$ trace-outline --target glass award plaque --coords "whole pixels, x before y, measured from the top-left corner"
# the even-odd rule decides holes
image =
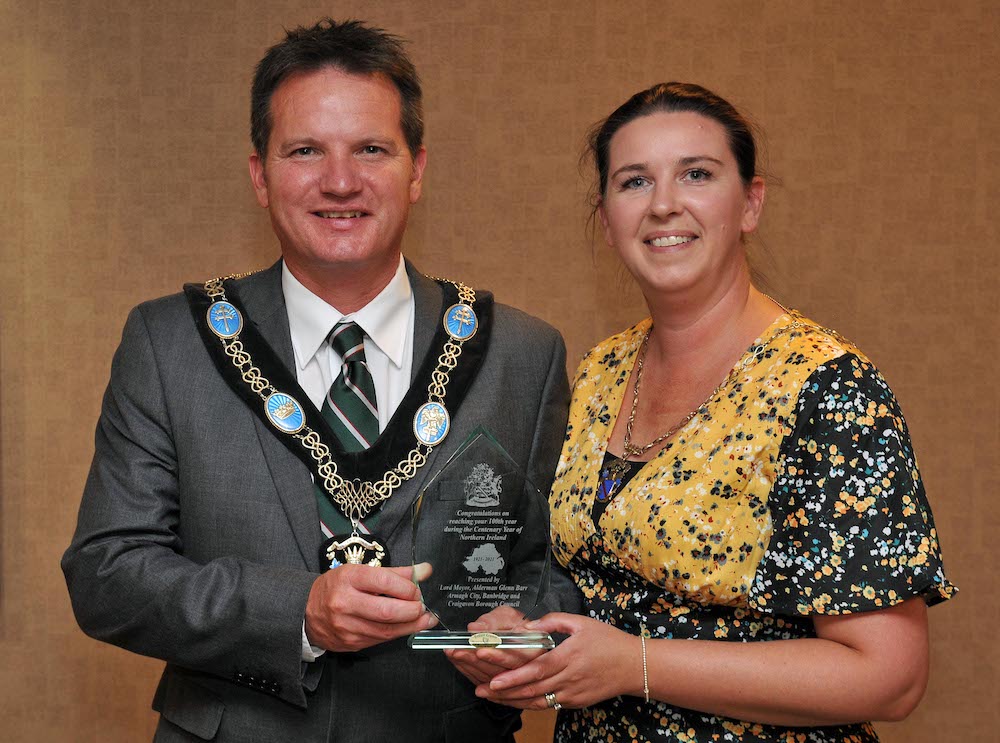
[[[439,627],[411,635],[409,642],[412,649],[454,649],[476,647],[519,648],[553,648],[553,639],[546,633],[519,629],[549,590],[550,553],[548,503],[520,467],[490,434],[481,428],[476,430],[422,491],[413,507],[413,563],[430,562],[433,574],[419,584],[424,605],[439,619]],[[470,632],[468,625],[499,606],[509,606],[522,617],[516,626],[496,632]]]

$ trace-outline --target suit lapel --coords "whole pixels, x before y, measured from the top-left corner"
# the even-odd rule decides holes
[[[318,552],[321,541],[313,482],[307,469],[277,438],[271,429],[255,417],[257,435],[276,490],[290,524],[303,559],[311,570],[319,570]],[[239,296],[250,320],[286,366],[294,374],[294,357],[281,284],[281,261],[269,269],[240,281],[238,287]],[[414,298],[414,327],[411,381],[428,354],[437,352],[431,345],[443,308],[443,294],[439,285],[422,274],[407,260],[406,267]],[[410,524],[410,508],[417,493],[434,472],[434,463],[442,447],[438,446],[429,453],[427,461],[409,482],[400,487],[384,504],[375,530],[384,542],[391,542],[401,526]]]
[[[292,529],[299,551],[310,570],[319,571],[318,553],[321,540],[318,511],[312,479],[308,470],[277,438],[275,432],[254,416],[254,420],[258,438],[276,490]],[[239,283],[238,292],[249,319],[285,365],[294,374],[294,357],[281,285],[281,261],[267,270],[247,278]]]
[[[406,268],[414,297],[415,311],[411,383],[420,366],[429,353],[439,353],[439,349],[432,349],[431,344],[443,311],[443,293],[439,285],[418,271],[410,262],[406,260]],[[411,481],[401,486],[383,505],[376,530],[387,543],[392,542],[401,526],[410,524],[411,506],[424,483],[435,470],[434,463],[442,446],[437,446],[429,453],[426,463],[416,473]],[[399,556],[394,556],[394,562],[400,563]],[[394,462],[386,466],[395,466]]]
[[[406,268],[414,298],[415,310],[413,352],[413,360],[411,372],[411,384],[424,359],[431,350],[430,346],[440,320],[443,307],[443,294],[439,285],[419,272],[410,262],[406,261]]]

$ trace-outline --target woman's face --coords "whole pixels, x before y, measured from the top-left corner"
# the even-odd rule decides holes
[[[609,177],[599,212],[607,242],[614,248],[645,292],[673,292],[699,287],[708,290],[745,270],[745,257],[741,236],[756,229],[764,197],[764,182],[756,177],[748,187],[742,182],[722,124],[694,112],[658,112],[636,119],[621,127],[611,140],[609,150]]]

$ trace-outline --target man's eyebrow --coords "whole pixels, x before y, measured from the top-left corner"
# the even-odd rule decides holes
[[[281,140],[275,140],[275,144],[282,148],[288,147],[315,146],[319,143],[315,137],[307,136],[294,135]]]

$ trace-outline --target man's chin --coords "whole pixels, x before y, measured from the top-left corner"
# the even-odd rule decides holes
[[[373,255],[359,251],[327,250],[314,253],[307,258],[297,253],[293,254],[283,253],[283,259],[290,272],[304,287],[345,314],[359,308],[376,296],[392,279],[399,265],[400,251]],[[362,305],[354,306],[363,300]]]

